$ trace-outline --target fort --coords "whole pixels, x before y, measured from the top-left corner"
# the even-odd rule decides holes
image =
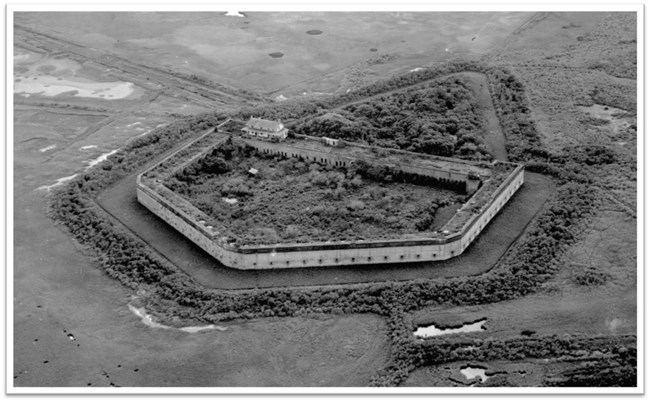
[[[367,146],[344,141],[296,135],[274,141],[252,135],[235,135],[211,130],[137,176],[137,199],[143,205],[223,264],[234,269],[276,269],[351,265],[399,263],[446,260],[462,254],[520,187],[524,180],[524,169],[522,165],[502,161],[476,162]],[[270,244],[243,244],[229,232],[227,225],[215,222],[187,200],[163,185],[164,179],[178,172],[219,147],[227,140],[254,147],[260,153],[285,156],[336,166],[347,166],[359,161],[374,165],[387,166],[406,173],[430,177],[441,183],[450,182],[463,185],[470,198],[443,227],[434,232],[413,234],[393,239]]]

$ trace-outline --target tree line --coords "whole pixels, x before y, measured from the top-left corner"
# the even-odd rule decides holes
[[[484,122],[474,103],[473,95],[463,80],[456,78],[443,78],[418,87],[378,97],[362,102],[351,104],[333,112],[323,111],[311,119],[291,126],[294,133],[335,138],[388,148],[404,149],[409,151],[442,156],[454,156],[467,159],[483,160],[492,158],[485,143]]]

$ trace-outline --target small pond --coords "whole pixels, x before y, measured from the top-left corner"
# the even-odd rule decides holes
[[[487,319],[482,319],[472,323],[464,324],[459,327],[450,327],[446,328],[442,327],[438,327],[434,324],[427,326],[419,327],[414,333],[415,336],[419,338],[425,338],[444,335],[460,333],[476,332],[485,331],[484,325],[487,321]]]
[[[481,382],[485,382],[489,377],[489,376],[485,374],[487,370],[485,368],[473,366],[467,366],[469,367],[465,367],[460,370],[463,375],[468,379],[473,379],[480,376]]]

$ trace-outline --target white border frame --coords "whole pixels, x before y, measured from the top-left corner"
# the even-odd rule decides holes
[[[544,4],[526,3],[506,3],[494,4],[467,2],[452,4],[433,4],[425,2],[412,2],[408,4],[391,4],[366,1],[354,4],[337,1],[330,4],[318,3],[314,4],[294,3],[273,4],[266,2],[258,3],[162,4],[152,1],[138,4],[126,3],[102,4],[69,4],[35,3],[7,4],[6,9],[5,87],[6,105],[6,157],[5,186],[6,190],[5,229],[7,267],[5,277],[6,295],[5,390],[7,394],[120,394],[229,394],[257,395],[262,394],[310,394],[363,395],[484,394],[496,395],[509,394],[547,394],[557,395],[586,394],[644,394],[645,376],[644,322],[645,299],[643,289],[645,282],[644,268],[645,254],[642,245],[646,245],[644,234],[645,168],[644,157],[645,143],[643,134],[637,137],[637,169],[640,173],[637,190],[637,273],[637,318],[638,382],[636,388],[597,388],[593,389],[577,388],[461,388],[311,388],[297,387],[261,388],[257,387],[169,388],[134,387],[128,388],[17,387],[13,386],[13,262],[13,176],[13,93],[7,93],[8,84],[13,76],[13,43],[13,13],[20,12],[122,11],[126,12],[149,11],[174,12],[224,12],[230,10],[263,12],[268,11],[341,11],[345,12],[360,11],[385,12],[390,11],[419,12],[449,12],[456,11],[489,12],[500,11],[617,12],[637,12],[637,132],[645,134],[644,115],[645,108],[644,75],[644,8],[642,3],[613,4],[575,1],[571,4],[561,3]]]

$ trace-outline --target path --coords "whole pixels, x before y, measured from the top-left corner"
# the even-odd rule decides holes
[[[602,187],[598,187],[601,191],[604,196],[622,208],[622,210],[628,214],[635,219],[637,218],[637,213],[634,208],[630,206],[626,203],[618,198],[610,191]]]
[[[506,148],[506,139],[498,118],[495,111],[488,85],[487,78],[484,74],[473,72],[459,73],[469,78],[472,90],[475,94],[482,114],[486,123],[486,135],[485,140],[489,146],[495,159],[506,161],[508,160]]]

